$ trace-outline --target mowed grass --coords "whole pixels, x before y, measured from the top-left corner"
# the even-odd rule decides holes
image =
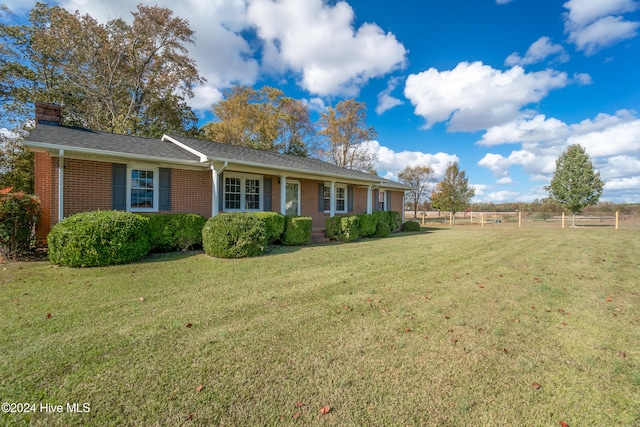
[[[91,269],[56,268],[45,262],[0,265],[0,395],[2,402],[37,403],[36,413],[0,413],[0,425],[68,426],[73,425],[275,425],[336,426],[381,425],[452,426],[558,425],[639,426],[640,411],[640,232],[592,228],[574,229],[474,227],[466,226],[398,234],[386,239],[272,250],[266,257],[236,260],[213,259],[201,254],[158,256],[132,265]],[[63,405],[89,403],[90,412],[54,414],[40,410],[40,403]]]

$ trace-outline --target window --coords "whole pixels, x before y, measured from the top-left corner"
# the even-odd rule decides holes
[[[335,211],[339,213],[347,213],[347,186],[343,184],[335,184]],[[324,208],[325,212],[330,212],[330,198],[331,192],[330,183],[325,183],[324,188]]]
[[[158,182],[159,174],[157,169],[130,167],[129,169],[127,182],[128,186],[127,209],[132,211],[145,212],[153,212],[158,210]]]
[[[378,198],[377,203],[378,209],[376,210],[382,211],[386,210],[386,205],[385,207],[386,201],[386,190],[383,190],[378,192]]]
[[[224,211],[258,211],[262,210],[262,196],[263,180],[261,176],[253,175],[232,174],[224,174]]]

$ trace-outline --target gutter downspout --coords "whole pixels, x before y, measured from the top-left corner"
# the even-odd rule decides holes
[[[58,171],[58,221],[62,221],[64,217],[64,150],[60,148],[59,152]]]
[[[219,174],[223,172],[228,166],[228,162],[226,160],[223,167],[218,170],[215,169],[213,162],[211,162],[210,166],[212,173],[212,211],[211,215],[212,217],[216,216],[219,212],[218,193],[219,192],[218,185],[218,180]]]

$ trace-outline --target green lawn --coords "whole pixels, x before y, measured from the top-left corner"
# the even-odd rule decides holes
[[[228,425],[279,425],[554,426],[639,426],[640,414],[640,231],[598,228],[568,229],[461,226],[351,243],[275,249],[261,258],[234,260],[213,259],[201,254],[157,256],[133,265],[90,269],[57,268],[45,262],[0,264],[0,401],[36,404],[35,413],[0,413],[0,425]],[[63,405],[63,414],[46,412],[40,405]],[[88,413],[67,413],[67,403],[76,403]],[[319,409],[330,406],[326,415]]]

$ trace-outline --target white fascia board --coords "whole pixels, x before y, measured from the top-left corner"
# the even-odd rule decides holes
[[[82,148],[63,145],[26,141],[23,141],[22,145],[26,147],[37,149],[44,151],[56,153],[63,149],[67,156],[71,153],[75,153],[92,155],[105,156],[120,158],[140,160],[152,162],[157,162],[187,165],[196,165],[200,166],[202,162],[196,161],[191,161],[179,159],[172,159],[164,157],[150,156],[128,153],[117,152],[105,150]]]
[[[174,144],[192,154],[200,158],[200,162],[204,163],[205,162],[209,161],[208,157],[202,153],[171,137],[165,134],[164,134],[162,138],[160,138],[164,141],[168,141]]]

